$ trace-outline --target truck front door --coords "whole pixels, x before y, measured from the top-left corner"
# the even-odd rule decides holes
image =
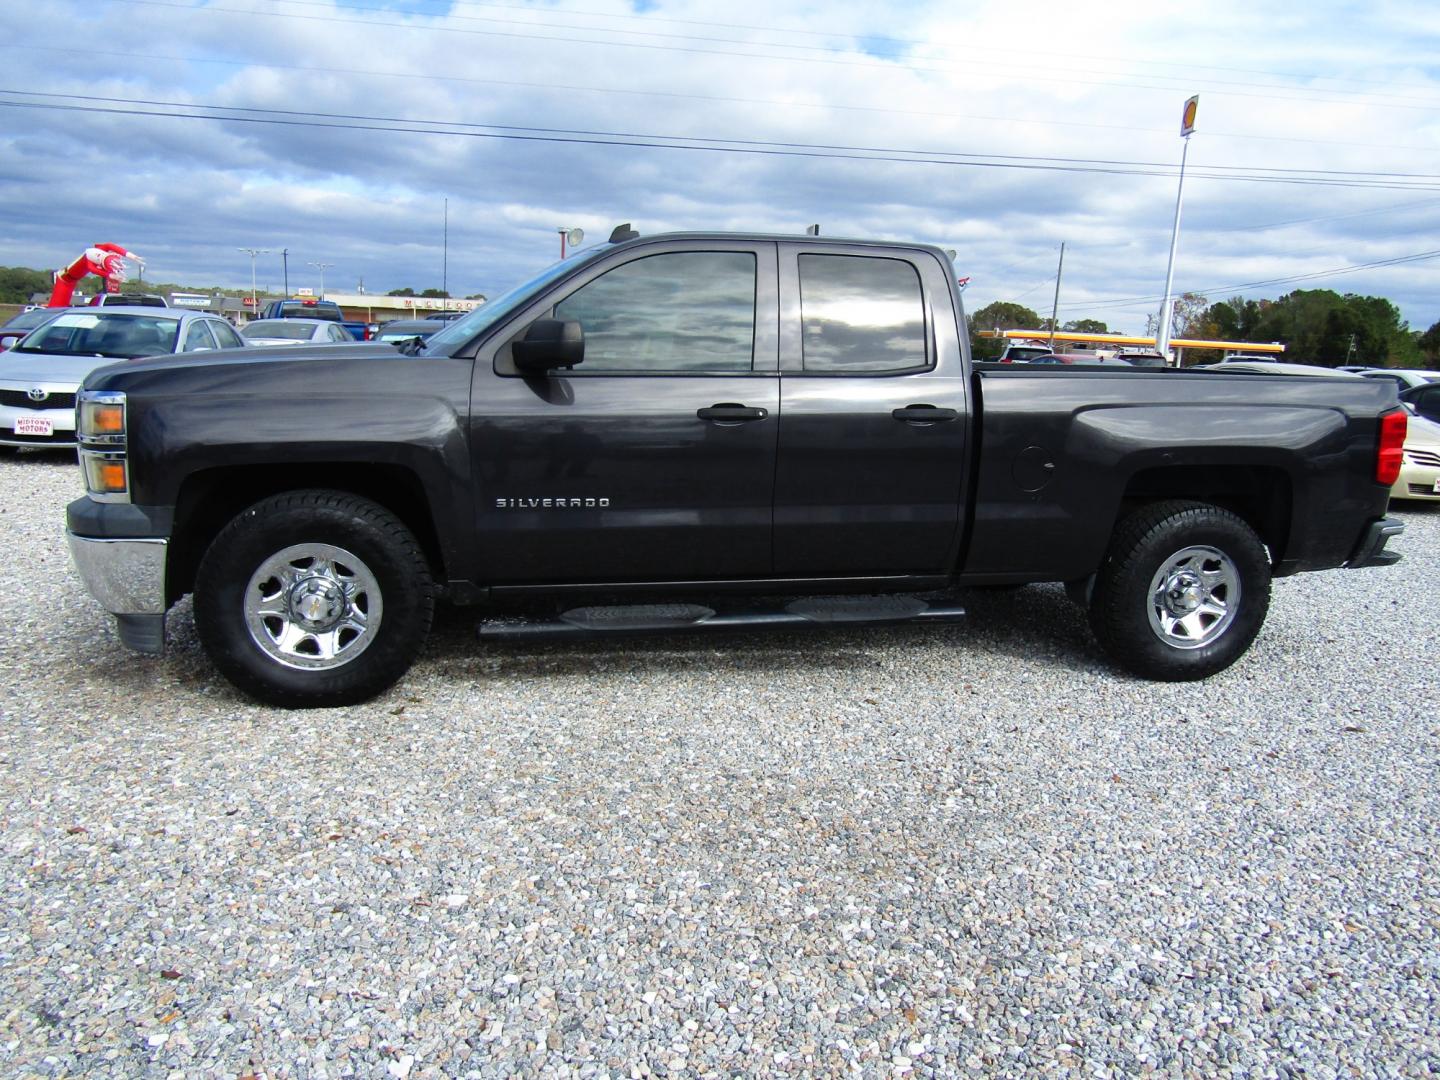
[[[780,248],[781,328],[781,422],[777,468],[774,572],[777,576],[933,574],[949,572],[957,553],[965,494],[968,398],[955,311],[947,275],[952,272],[927,251],[782,244]]]
[[[775,244],[748,242],[664,242],[620,250],[613,259],[599,260],[505,326],[498,344],[478,357],[472,400],[472,449],[477,487],[481,563],[486,580],[498,584],[537,582],[654,582],[764,577],[770,573],[772,512],[779,405]],[[516,371],[508,349],[536,318],[580,321],[585,338],[585,360],[572,370],[525,378]]]

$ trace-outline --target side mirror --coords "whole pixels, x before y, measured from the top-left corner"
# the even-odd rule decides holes
[[[582,362],[584,355],[584,338],[580,322],[569,320],[541,319],[530,325],[523,339],[512,344],[512,354],[517,369],[523,374],[541,374],[556,368],[570,368]]]

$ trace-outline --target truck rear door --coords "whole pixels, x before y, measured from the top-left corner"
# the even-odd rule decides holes
[[[779,245],[781,414],[775,497],[775,575],[780,576],[926,574],[949,572],[957,553],[966,478],[968,396],[948,267],[924,250],[796,243]]]

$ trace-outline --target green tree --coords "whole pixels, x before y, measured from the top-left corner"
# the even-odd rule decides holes
[[[1395,305],[1383,298],[1352,294],[1340,295],[1331,290],[1297,290],[1264,307],[1252,333],[1258,339],[1285,342],[1287,360],[1333,366],[1349,363],[1376,365],[1408,366],[1419,363],[1420,351]]]
[[[1200,336],[1219,340],[1242,341],[1251,339],[1265,307],[1269,305],[1270,301],[1256,301],[1237,296],[1209,307],[1202,318]]]
[[[1004,346],[1004,339],[978,338],[978,332],[982,330],[1029,329],[1045,329],[1049,320],[1044,320],[1033,310],[1013,302],[997,301],[979,309],[968,318],[972,352],[976,359],[992,359],[998,357]]]
[[[446,291],[436,288],[425,288],[419,295],[423,298],[449,298],[450,294]]]
[[[1440,322],[1436,322],[1426,331],[1418,337],[1417,346],[1424,362],[1428,365],[1434,365],[1440,362]]]
[[[1107,323],[1093,319],[1079,319],[1065,322],[1060,329],[1064,331],[1079,333],[1110,333]]]
[[[1193,292],[1186,292],[1172,302],[1171,337],[1196,337],[1204,324],[1204,317],[1208,308],[1208,301],[1204,296]]]
[[[53,278],[50,272],[22,267],[0,267],[0,303],[13,304],[28,304],[32,294],[39,292],[49,293],[53,284]]]
[[[394,289],[388,292],[386,296],[411,297],[417,296],[415,290],[411,287],[403,287],[405,288]]]

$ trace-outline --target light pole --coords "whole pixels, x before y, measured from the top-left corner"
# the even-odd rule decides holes
[[[1198,103],[1198,94],[1186,100],[1183,110],[1181,130],[1183,145],[1172,232],[1172,238],[1167,266],[1165,292],[1156,341],[1157,352],[1164,358],[1166,363],[1170,363],[1169,347],[1172,316],[1172,302],[1173,270],[1178,241],[1178,231],[1180,225],[1184,175],[1189,139],[1193,133]]]
[[[288,278],[288,249],[282,249],[282,260],[284,283],[284,296],[289,299]]]
[[[252,317],[258,316],[258,302],[256,280],[256,256],[269,253],[269,249],[241,248],[236,250],[250,255],[252,267],[252,295],[251,313]]]
[[[583,242],[584,234],[583,229],[576,227],[556,227],[560,237],[560,256],[562,260],[567,256],[567,239],[570,247],[577,247]]]
[[[320,299],[325,299],[324,272],[325,270],[334,266],[336,264],[320,262],[308,262],[307,265],[320,271],[321,291],[321,295]]]

